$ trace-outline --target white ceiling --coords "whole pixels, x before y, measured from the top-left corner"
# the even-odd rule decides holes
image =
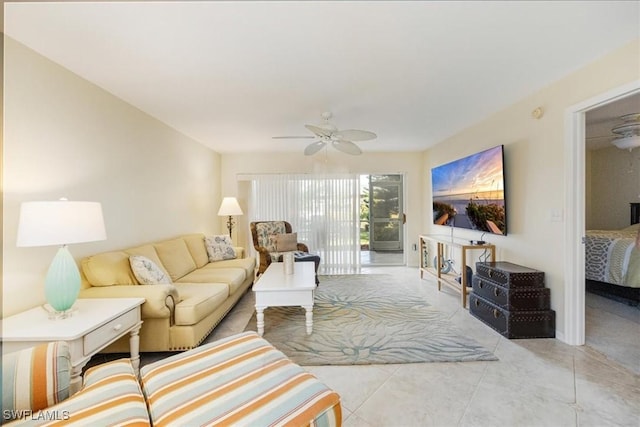
[[[273,140],[272,135],[311,135],[302,125],[319,123],[322,111],[332,111],[337,128],[365,129],[379,134],[376,140],[358,143],[364,151],[412,151],[425,149],[640,36],[640,1],[541,2],[391,1],[198,1],[192,2],[5,3],[5,33],[47,57],[191,137],[220,152],[277,151],[301,151],[311,140]]]

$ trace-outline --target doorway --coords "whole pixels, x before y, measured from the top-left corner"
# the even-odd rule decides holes
[[[360,175],[360,231],[361,265],[404,265],[404,225],[405,221],[404,208],[404,176],[400,174]]]
[[[567,250],[567,256],[565,262],[565,304],[564,335],[558,337],[563,341],[572,345],[585,345],[585,259],[582,241],[585,231],[586,224],[585,219],[585,169],[586,161],[585,150],[585,115],[587,111],[616,101],[640,92],[640,81],[635,81],[568,108],[565,115],[566,142],[565,147],[566,168],[565,173],[566,217],[575,219],[566,227],[565,238],[565,246]]]

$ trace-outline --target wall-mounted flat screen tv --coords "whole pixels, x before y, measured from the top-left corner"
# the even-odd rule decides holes
[[[507,235],[504,162],[504,147],[500,145],[431,169],[432,181],[433,214],[434,224],[451,226],[491,233]]]

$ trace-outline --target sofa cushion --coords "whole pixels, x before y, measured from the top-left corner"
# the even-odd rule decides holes
[[[123,251],[113,251],[99,254],[87,257],[82,260],[81,264],[84,275],[92,286],[130,285],[139,283],[135,277],[130,266],[129,258],[129,254]]]
[[[181,301],[175,306],[175,324],[182,326],[194,325],[217,309],[229,296],[229,287],[223,283],[199,283],[195,284],[189,283],[181,283],[177,286]]]
[[[138,255],[143,256],[149,259],[153,262],[168,275],[169,274],[159,258],[157,253],[153,245],[145,245],[127,249],[123,251],[130,255]]]
[[[293,362],[253,331],[236,335],[174,355],[141,368],[141,382],[148,405],[152,425],[173,425],[180,426],[203,425],[263,426],[279,425],[296,426],[336,426],[342,423],[340,396],[311,374]]]
[[[164,267],[169,273],[172,280],[176,280],[195,270],[196,268],[196,264],[184,240],[182,239],[174,239],[154,244],[157,253]]]
[[[205,237],[205,244],[209,257],[209,261],[213,262],[230,259],[235,259],[237,256],[229,236],[225,235],[216,235],[212,236]]]
[[[207,267],[208,269],[223,268],[240,268],[244,269],[247,277],[253,277],[255,273],[256,262],[254,257],[248,257],[246,258],[237,258],[232,260],[228,260],[218,261],[214,263],[210,263]]]
[[[154,262],[143,256],[138,255],[134,255],[129,258],[132,271],[138,281],[139,282],[144,285],[148,285],[171,284],[172,282],[169,276],[165,274],[163,270],[158,267]]]
[[[40,413],[35,413],[31,416],[23,418],[24,425],[49,425],[53,424],[83,426],[150,425],[149,416],[143,395],[129,359],[120,359],[90,368],[85,372],[83,388],[66,400],[54,406],[49,407]],[[52,423],[52,413],[61,421]]]
[[[11,353],[3,354],[2,359],[2,398],[3,420],[11,419],[21,411],[38,411],[58,403],[68,398],[71,372],[70,350],[67,343],[62,341],[43,344]]]
[[[205,236],[202,234],[189,234],[182,237],[186,244],[193,259],[194,259],[197,268],[201,268],[209,262],[207,250],[205,246]]]
[[[211,263],[206,266],[191,273],[178,280],[178,283],[224,283],[229,285],[230,291],[229,289],[230,294],[235,293],[242,285],[246,278],[245,270],[241,268],[211,268],[210,266],[215,263]]]

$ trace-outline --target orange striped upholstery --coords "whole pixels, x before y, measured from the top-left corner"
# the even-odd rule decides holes
[[[69,349],[66,342],[53,342],[43,344],[16,352],[5,354],[2,359],[2,407],[3,411],[2,422],[19,416],[22,411],[37,411],[62,401],[69,396],[71,366]]]
[[[9,425],[30,426],[76,426],[80,427],[89,426],[150,426],[147,410],[141,390],[129,359],[121,359],[88,369],[85,375],[83,388],[77,393],[59,404],[48,407],[39,412],[25,413]]]
[[[339,396],[311,374],[292,362],[283,354],[254,332],[247,332],[167,358],[142,368],[141,380],[152,423],[155,427],[173,425],[294,426],[340,426],[342,420]]]

